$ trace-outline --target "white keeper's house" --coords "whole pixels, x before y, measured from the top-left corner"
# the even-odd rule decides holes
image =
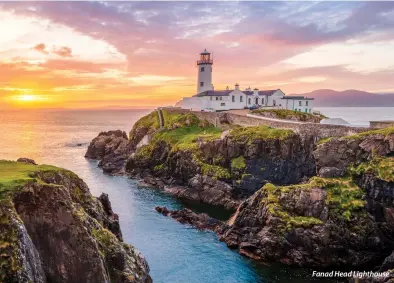
[[[243,90],[236,83],[233,90],[228,87],[224,90],[215,90],[212,81],[212,71],[213,59],[210,52],[205,49],[200,55],[200,58],[197,62],[198,71],[197,88],[197,92],[194,96],[184,98],[175,105],[185,109],[197,110],[212,109],[218,111],[249,108],[255,106],[270,109],[285,109],[309,113],[313,113],[313,98],[309,98],[302,96],[286,96],[284,92],[279,89],[269,90],[260,90],[256,88],[252,90],[250,87]]]

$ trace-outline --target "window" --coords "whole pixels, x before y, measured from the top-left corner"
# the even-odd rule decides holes
[[[205,68],[203,67],[201,67],[201,72],[204,72],[205,70]]]
[[[261,103],[263,106],[264,102],[264,98],[263,97]]]
[[[309,113],[311,113],[311,109],[309,109]]]
[[[213,100],[213,97],[211,95],[210,100]]]
[[[219,100],[222,100],[222,97],[220,95]]]
[[[216,97],[216,100],[219,100],[219,97]]]
[[[236,96],[232,95],[232,102],[235,102],[235,97]]]
[[[276,100],[273,100],[273,106],[276,106]]]
[[[302,106],[302,101],[299,101],[299,106]]]
[[[203,87],[204,86],[204,82],[200,82],[200,87]]]
[[[305,110],[306,114],[308,111],[308,109],[306,107]]]
[[[258,100],[260,99],[256,98],[255,99],[255,104],[258,105]]]
[[[240,102],[243,102],[243,96],[240,96]]]
[[[308,106],[308,101],[307,102],[306,100],[305,105]]]
[[[221,106],[225,106],[225,103],[221,103]]]
[[[251,98],[248,98],[248,103],[250,106],[251,102]]]

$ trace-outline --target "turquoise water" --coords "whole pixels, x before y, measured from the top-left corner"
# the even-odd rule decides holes
[[[2,130],[0,141],[0,159],[16,159],[21,156],[35,159],[39,163],[53,164],[74,171],[88,184],[93,194],[97,196],[103,192],[108,193],[114,209],[120,216],[121,226],[125,241],[134,245],[145,255],[150,266],[153,279],[155,283],[219,283],[292,282],[321,282],[311,278],[312,270],[291,268],[279,265],[261,265],[245,258],[229,249],[210,232],[196,230],[189,226],[181,224],[154,211],[154,206],[166,206],[172,209],[182,208],[185,204],[154,189],[139,187],[136,181],[121,177],[114,177],[103,174],[94,161],[87,160],[83,157],[89,142],[101,131],[113,129],[129,130],[137,119],[150,111],[77,111],[39,112],[33,111],[0,113],[0,123]],[[213,214],[222,219],[228,217],[228,213],[204,205],[186,204],[196,211]]]

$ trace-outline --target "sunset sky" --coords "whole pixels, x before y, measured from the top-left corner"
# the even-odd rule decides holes
[[[193,95],[196,90],[196,61],[200,52],[205,48],[214,53],[213,80],[216,90],[239,83],[242,88],[281,89],[286,93],[301,93],[324,88],[339,90],[358,89],[373,92],[394,92],[394,2],[95,2],[0,2],[0,109],[37,108],[70,108],[133,107],[142,108],[175,104],[181,97]]]

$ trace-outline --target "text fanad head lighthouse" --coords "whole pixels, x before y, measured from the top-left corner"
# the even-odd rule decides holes
[[[213,90],[212,79],[212,70],[213,60],[211,56],[211,53],[209,52],[205,49],[201,54],[200,52],[200,58],[197,62],[198,71],[197,92],[198,93],[200,93],[209,90]]]

